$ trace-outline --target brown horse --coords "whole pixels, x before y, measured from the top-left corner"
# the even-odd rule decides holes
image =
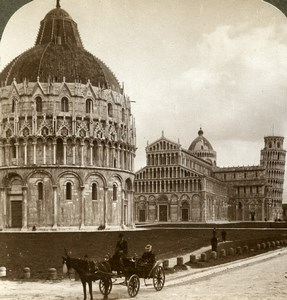
[[[105,262],[100,262],[77,258],[73,258],[68,255],[65,250],[66,254],[63,258],[63,273],[67,273],[72,267],[78,274],[83,286],[84,300],[88,299],[87,298],[86,291],[86,283],[88,283],[90,296],[91,300],[93,299],[92,290],[92,282],[100,279],[103,284],[101,291],[103,292],[105,296],[109,294],[111,290],[112,286],[111,279],[111,269],[109,263]]]

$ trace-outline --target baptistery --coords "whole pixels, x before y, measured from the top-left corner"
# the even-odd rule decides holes
[[[133,202],[134,162],[136,146],[136,135],[134,118],[131,112],[131,101],[113,73],[102,61],[84,48],[76,23],[57,1],[56,7],[49,12],[41,22],[35,45],[11,61],[0,74],[0,228],[6,230],[12,228],[25,230],[74,229],[95,229],[132,227],[134,223],[133,218]]]

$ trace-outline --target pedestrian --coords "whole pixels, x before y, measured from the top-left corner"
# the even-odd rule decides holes
[[[223,229],[221,233],[222,241],[225,242],[226,240],[226,231]]]
[[[213,230],[213,235],[211,239],[211,245],[212,251],[218,252],[217,251],[217,247],[218,241],[216,231]]]

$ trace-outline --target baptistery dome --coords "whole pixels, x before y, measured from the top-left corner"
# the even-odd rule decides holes
[[[198,132],[198,137],[194,139],[189,148],[188,151],[197,156],[207,161],[213,165],[216,165],[216,152],[214,151],[212,146],[210,142],[203,136],[204,133],[201,127],[200,130]]]
[[[0,77],[0,208],[0,229],[19,228],[26,230],[33,227],[46,229],[53,228],[100,228],[133,226],[133,201],[134,161],[136,146],[135,122],[131,110],[131,101],[121,88],[115,76],[103,62],[84,49],[76,24],[68,13],[61,8],[58,0],[57,6],[46,15],[41,23],[35,46],[17,57],[3,70]]]
[[[121,89],[115,76],[103,62],[93,55],[84,49],[78,30],[77,25],[66,11],[58,7],[50,11],[41,22],[35,46],[15,58],[3,71],[0,75],[0,83],[7,85],[12,83],[14,79],[18,82],[29,81],[36,81],[38,77],[43,81],[48,81],[61,82],[64,76],[67,82],[85,82],[90,81],[92,85],[111,89],[121,93]]]

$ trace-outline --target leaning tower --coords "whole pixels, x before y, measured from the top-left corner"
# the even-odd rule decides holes
[[[283,149],[283,145],[284,137],[276,136],[268,136],[264,138],[264,149],[261,150],[261,157],[260,164],[266,168],[267,184],[268,182],[267,193],[267,202],[265,206],[266,218],[272,220],[276,219],[281,218],[282,211],[283,189],[284,182],[285,164],[286,151]]]

